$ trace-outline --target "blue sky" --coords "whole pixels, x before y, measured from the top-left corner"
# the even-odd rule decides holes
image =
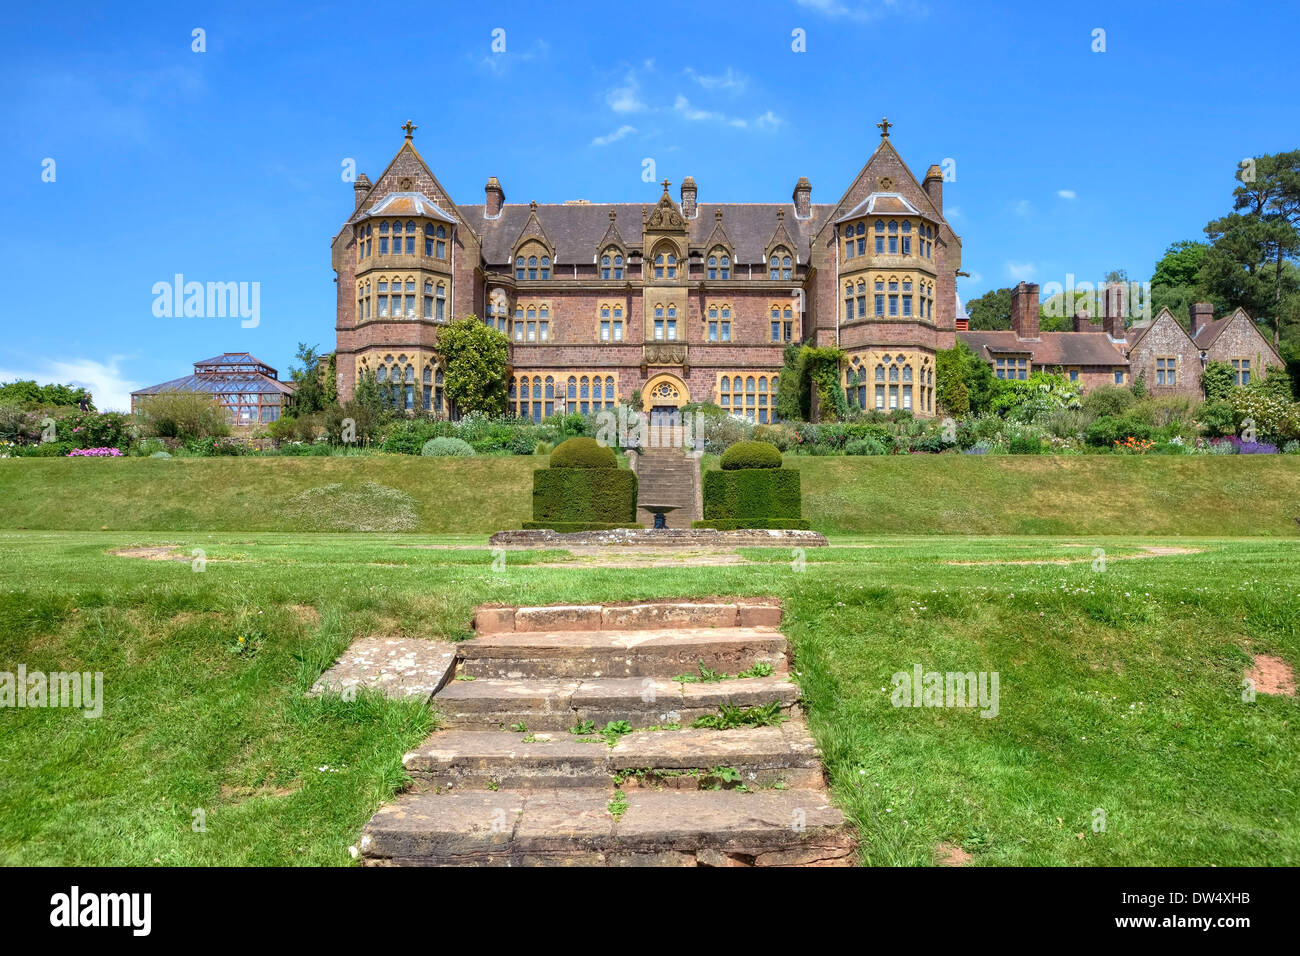
[[[1169,242],[1199,237],[1206,221],[1229,210],[1235,165],[1245,156],[1294,148],[1300,120],[1290,43],[1300,25],[1300,6],[1188,2],[1173,4],[838,0],[743,3],[567,4],[93,4],[7,5],[0,17],[1,202],[10,222],[0,241],[12,277],[1,314],[0,381],[24,376],[89,385],[101,408],[125,406],[130,389],[186,374],[193,361],[228,350],[250,351],[287,373],[297,341],[332,347],[335,297],[328,242],[353,206],[344,160],[376,177],[402,142],[401,123],[417,123],[416,144],[446,188],[461,202],[480,202],[486,177],[499,176],[510,201],[654,201],[659,188],[641,180],[642,161],[653,157],[659,178],[696,177],[701,201],[786,201],[799,175],[811,178],[814,202],[835,201],[879,141],[875,123],[887,113],[894,143],[916,173],[951,158],[957,176],[944,193],[950,220],[964,241],[963,299],[1018,280],[1098,279],[1115,266],[1144,279]],[[260,282],[260,323],[245,329],[238,318],[155,318],[153,285],[178,273],[190,280]],[[205,30],[206,52],[192,51],[195,28]],[[505,53],[491,52],[496,29],[505,30]],[[1105,31],[1105,53],[1091,50],[1098,28]],[[806,52],[792,50],[794,30],[803,30]],[[50,158],[55,181],[42,181]]]

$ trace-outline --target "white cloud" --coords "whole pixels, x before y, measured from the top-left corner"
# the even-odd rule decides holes
[[[693,80],[706,90],[722,90],[737,93],[743,92],[748,85],[748,77],[735,71],[729,67],[722,74],[716,75],[701,74],[688,67],[685,71]]]
[[[751,121],[738,117],[731,117],[724,113],[694,107],[684,95],[678,94],[675,99],[673,109],[686,120],[698,122],[702,121],[713,122],[737,128],[750,128]],[[769,110],[753,120],[751,125],[760,129],[774,129],[782,125],[784,120]]]
[[[1068,200],[1073,200],[1077,198],[1077,193],[1073,190],[1067,189],[1057,190],[1057,197]]]
[[[1006,264],[1006,272],[1010,279],[1017,281],[1022,281],[1032,279],[1036,273],[1036,267],[1032,262],[1022,263],[1008,261]]]
[[[592,146],[603,146],[617,141],[632,133],[638,132],[634,126],[624,124],[616,130],[606,135],[594,138],[591,143]]]
[[[66,360],[42,360],[24,369],[0,368],[0,381],[34,380],[41,385],[52,383],[83,387],[91,392],[95,406],[100,411],[130,411],[130,392],[141,388],[145,384],[124,377],[120,365],[125,356],[112,356],[105,362],[82,358]]]
[[[1014,204],[1013,209],[1016,214],[1022,216],[1028,215],[1032,210],[1032,205],[1028,199],[1021,199]]]
[[[626,113],[639,112],[646,109],[646,104],[639,99],[639,85],[634,74],[629,72],[623,85],[612,88],[606,93],[606,102],[612,110],[618,113]]]
[[[923,5],[912,0],[797,0],[798,5],[832,18],[846,18],[861,22],[869,22],[893,13],[923,15],[927,11]]]

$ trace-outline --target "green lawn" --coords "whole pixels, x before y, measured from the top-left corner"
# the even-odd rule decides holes
[[[504,571],[493,571],[482,537],[440,538],[384,534],[0,532],[0,669],[89,670],[105,674],[105,714],[93,721],[66,710],[0,710],[0,862],[31,864],[344,864],[364,822],[401,782],[400,757],[431,725],[423,708],[375,700],[304,699],[303,691],[351,638],[374,633],[464,639],[476,603],[564,602],[734,594],[781,596],[812,728],[824,751],[836,798],[859,828],[864,863],[929,864],[938,843],[960,844],[981,864],[1300,864],[1300,701],[1282,696],[1242,701],[1241,676],[1253,653],[1272,653],[1300,665],[1300,555],[1294,541],[1210,538],[846,537],[807,552],[803,571],[785,551],[749,550],[743,566],[624,568],[566,560],[565,553],[508,553]],[[892,708],[890,676],[918,664],[926,671],[996,671],[1000,676],[999,715],[985,720],[975,710]],[[208,555],[203,574],[186,563],[112,557],[115,547],[164,543]],[[1146,546],[1172,544],[1198,552],[1139,558]],[[1091,829],[1097,808],[1106,811],[1106,832]],[[191,828],[197,808],[206,813],[206,833]],[[1097,547],[1106,549],[1105,571],[1092,570]]]
[[[805,512],[814,529],[829,533],[946,534],[1115,534],[1300,536],[1300,456],[962,456],[805,457],[786,455],[786,466],[801,469]],[[0,528],[43,530],[182,531],[381,531],[426,533],[485,533],[519,526],[531,516],[532,469],[546,466],[544,456],[431,459],[398,455],[341,458],[85,459],[0,459]]]

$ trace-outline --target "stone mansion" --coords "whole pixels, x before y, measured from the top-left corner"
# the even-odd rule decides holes
[[[1164,312],[1146,328],[1125,329],[1123,316],[1108,316],[1100,327],[1077,319],[1075,332],[1038,333],[1038,289],[1022,283],[1015,294],[1010,332],[969,332],[955,291],[963,245],[943,216],[943,174],[935,164],[918,180],[892,145],[886,120],[879,143],[861,171],[833,203],[813,203],[810,181],[798,178],[788,203],[712,203],[700,201],[697,183],[687,176],[674,200],[666,180],[657,203],[509,203],[497,178],[488,178],[480,205],[453,202],[414,146],[410,122],[401,148],[373,184],[363,172],[354,182],[355,208],[332,241],[332,266],[337,275],[337,368],[340,399],[350,399],[359,376],[370,372],[407,411],[446,415],[438,343],[440,325],[473,313],[509,339],[509,412],[536,420],[561,411],[592,412],[635,397],[652,414],[709,401],[758,423],[775,421],[776,395],[785,346],[796,342],[839,347],[845,354],[842,380],[851,404],[935,416],[935,353],[953,346],[958,334],[1004,377],[1021,378],[1039,368],[1058,370],[1087,385],[1128,381],[1140,365],[1149,385],[1199,387],[1198,358],[1243,360],[1256,374],[1281,361],[1243,312],[1216,321],[1193,309],[1203,326],[1180,342]],[[1210,354],[1220,339],[1234,355]]]

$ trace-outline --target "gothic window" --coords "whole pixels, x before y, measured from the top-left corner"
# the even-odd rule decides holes
[[[446,286],[442,281],[437,284],[435,320],[441,322],[446,320]]]
[[[711,252],[707,261],[707,278],[726,280],[731,278],[731,265],[729,256],[723,249],[719,248]]]
[[[912,225],[910,221],[904,221],[901,226],[902,237],[901,238],[901,253],[904,255],[911,255],[912,231]]]
[[[898,235],[899,225],[897,221],[890,220],[888,227],[888,252],[891,254],[897,254],[899,250],[898,243]]]
[[[772,342],[793,342],[793,305],[788,303],[784,305],[774,303],[770,308],[770,334]]]
[[[624,278],[624,258],[620,250],[615,247],[610,247],[601,255],[601,279],[611,279],[620,280]]]
[[[653,261],[654,279],[672,279],[677,277],[677,259],[673,251],[663,251],[656,253]]]
[[[875,254],[883,254],[885,250],[885,236],[884,238],[885,225],[883,220],[876,220],[874,224],[875,244]]]
[[[624,306],[620,303],[602,303],[599,308],[599,337],[601,342],[623,342],[624,322]]]
[[[654,320],[653,333],[655,341],[677,341],[677,308],[673,305],[656,305],[654,309]]]
[[[774,280],[790,280],[792,276],[792,259],[785,247],[777,247],[769,257],[769,279]]]
[[[515,276],[517,280],[521,280],[525,278],[525,261],[524,257],[520,256],[515,259]]]

